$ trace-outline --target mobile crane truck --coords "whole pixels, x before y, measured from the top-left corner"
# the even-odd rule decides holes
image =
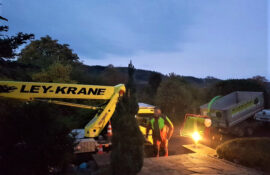
[[[93,110],[97,110],[97,113],[91,121],[87,123],[84,129],[75,129],[71,132],[76,134],[76,139],[78,143],[75,149],[75,153],[95,152],[100,144],[105,147],[109,147],[111,143],[110,140],[104,138],[100,135],[102,131],[108,123],[114,112],[119,99],[125,92],[125,86],[121,84],[114,86],[105,86],[91,85],[73,84],[51,83],[27,82],[5,81],[0,81],[0,97],[5,98],[10,98],[25,101],[38,101],[52,103],[54,104],[68,106],[82,108]],[[99,106],[92,106],[81,104],[66,102],[60,99],[73,99],[96,100],[101,100],[106,101],[103,105]],[[139,109],[138,114],[142,113],[153,113],[153,110],[141,104]],[[140,126],[142,133],[145,134],[144,127]]]
[[[214,97],[209,103],[200,106],[200,115],[186,114],[185,119],[183,125],[180,130],[180,135],[186,137],[192,137],[196,135],[204,139],[216,139],[218,136],[218,139],[222,140],[222,134],[230,134],[235,135],[239,137],[246,136],[250,136],[255,132],[256,128],[260,126],[260,122],[256,122],[253,117],[257,112],[261,111],[264,107],[264,101],[263,92],[257,92],[237,91],[229,94],[223,97],[219,96]]]

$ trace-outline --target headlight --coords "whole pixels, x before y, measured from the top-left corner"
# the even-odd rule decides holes
[[[201,137],[199,133],[198,132],[194,132],[192,135],[192,137],[196,144],[199,140],[201,140]]]
[[[211,126],[212,122],[211,123],[211,119],[208,118],[204,120],[204,124],[206,128],[207,126],[207,128]]]

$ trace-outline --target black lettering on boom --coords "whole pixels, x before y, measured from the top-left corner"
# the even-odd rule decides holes
[[[49,87],[43,86],[42,85],[43,91],[43,93],[47,93],[47,91],[51,88],[53,87],[51,86],[47,86]]]
[[[30,92],[25,90],[26,85],[22,85],[20,92],[23,93],[28,93]]]
[[[97,95],[98,91],[98,89],[89,88],[88,93],[89,96],[92,92],[93,95]]]
[[[32,93],[39,93],[40,86],[38,85],[32,85],[30,91]]]
[[[62,87],[58,86],[55,92],[57,95],[60,91],[61,93],[62,94],[66,94],[65,91],[65,89],[68,87]]]
[[[81,88],[77,94],[80,95],[78,94],[82,94],[86,95],[86,88]]]
[[[100,89],[98,90],[98,94],[96,95],[104,95],[105,89],[103,88],[104,89]]]
[[[76,94],[76,92],[77,88],[75,87],[69,87],[67,91],[67,94],[70,94],[71,91],[72,94]]]

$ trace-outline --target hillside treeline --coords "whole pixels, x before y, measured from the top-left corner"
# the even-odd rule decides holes
[[[48,36],[39,39],[31,41],[31,43],[25,46],[18,55],[16,59],[1,59],[0,64],[0,80],[32,81],[38,82],[69,83],[85,84],[98,85],[109,85],[113,86],[121,83],[124,84],[127,82],[127,68],[121,67],[116,67],[112,64],[105,66],[92,66],[84,65],[76,53],[71,50],[67,44],[62,44]],[[267,81],[264,77],[256,76],[249,79],[227,80],[220,80],[213,77],[208,77],[203,79],[181,76],[174,73],[166,75],[156,72],[144,70],[137,70],[135,74],[135,81],[137,89],[137,98],[142,102],[160,106],[164,111],[176,121],[182,121],[184,113],[198,113],[199,106],[207,102],[217,95],[225,95],[234,91],[261,91],[265,93],[266,99],[266,104],[268,107],[268,103]]]
[[[86,123],[94,116],[95,111],[55,105],[38,102],[32,102],[28,103],[5,99],[0,99],[0,139],[2,140],[0,146],[0,165],[6,172],[11,169],[13,174],[38,174],[47,174],[52,168],[65,169],[68,164],[72,159],[73,152],[74,140],[69,134],[72,129],[77,128],[83,128]],[[46,36],[34,41],[33,38],[22,38],[25,42],[18,43],[18,46],[26,42],[26,40],[31,40],[19,53],[15,54],[16,46],[11,49],[12,56],[0,54],[0,81],[23,81],[84,84],[97,85],[116,85],[122,83],[127,83],[127,68],[119,68],[112,65],[104,66],[90,66],[84,65],[77,54],[66,44],[62,44],[48,36]],[[257,76],[249,79],[233,80],[220,80],[212,77],[208,77],[204,79],[199,79],[192,77],[185,77],[173,73],[166,75],[157,72],[141,70],[136,70],[135,75],[136,95],[139,102],[160,106],[164,113],[172,119],[175,124],[179,124],[183,121],[185,113],[199,113],[199,106],[207,102],[217,95],[225,95],[231,92],[240,90],[245,91],[261,91],[265,93],[266,104],[269,108],[269,96],[267,90],[267,83],[264,77]],[[70,100],[73,102],[77,102],[85,104],[97,104],[103,102]],[[13,164],[19,165],[19,169],[12,169]],[[4,45],[2,41],[0,50],[1,52]]]

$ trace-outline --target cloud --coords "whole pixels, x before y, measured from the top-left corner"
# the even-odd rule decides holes
[[[3,3],[3,16],[9,19],[10,33],[25,32],[34,33],[37,37],[49,35],[63,43],[67,43],[86,63],[106,65],[111,63],[117,66],[126,66],[130,59],[134,60],[135,67],[155,70],[165,73],[173,72],[184,75],[191,75],[200,77],[213,76],[220,78],[238,78],[256,75],[270,76],[269,70],[270,64],[267,53],[267,28],[267,0],[256,1],[252,0],[228,0],[224,1],[210,0],[199,1],[195,0],[168,0],[145,1],[137,0],[117,0],[113,1],[107,0],[82,0],[78,1],[72,0],[60,0],[54,1],[32,0],[23,1],[19,0],[10,0]]]
[[[107,54],[131,55],[139,51],[147,51],[151,52],[158,51],[174,51],[179,49],[179,43],[184,42],[186,29],[192,21],[189,9],[189,5],[188,1],[174,1],[168,2],[163,0],[153,1],[139,1],[135,0],[129,1],[124,0],[108,1],[100,1],[96,0],[90,1],[61,0],[55,1],[31,0],[25,1],[15,0],[11,0],[5,3],[5,7],[4,13],[10,20],[10,30],[12,34],[18,31],[30,32],[34,33],[38,37],[43,36],[48,34],[62,42],[69,43],[75,51],[83,55],[88,55],[89,58],[102,58]]]
[[[191,9],[196,9],[192,15],[192,24],[187,25],[188,27],[182,31],[185,35],[185,40],[181,40],[177,43],[178,38],[173,45],[176,49],[161,50],[138,50],[134,53],[127,56],[114,53],[105,55],[104,59],[100,60],[94,60],[90,58],[85,62],[92,65],[97,64],[104,65],[113,64],[117,66],[127,66],[131,58],[137,68],[148,69],[162,72],[166,74],[173,72],[182,75],[189,75],[199,77],[213,76],[224,79],[231,78],[243,78],[251,77],[255,75],[261,75],[266,76],[270,69],[267,52],[267,14],[266,1],[255,2],[251,0],[239,0],[237,1],[203,1],[203,3],[196,3],[192,1],[194,5]],[[161,43],[166,45],[166,41]]]

